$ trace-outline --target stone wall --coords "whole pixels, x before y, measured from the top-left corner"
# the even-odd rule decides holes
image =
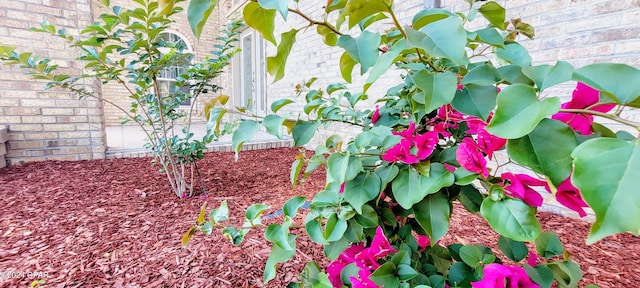
[[[32,81],[20,68],[13,66],[0,66],[0,124],[8,127],[8,138],[6,159],[9,165],[30,161],[37,161],[49,159],[60,159],[71,160],[104,158],[105,139],[102,121],[102,103],[94,99],[79,100],[75,95],[54,89],[44,91],[45,83]],[[78,75],[82,70],[82,62],[72,60],[79,55],[60,39],[48,35],[27,31],[31,27],[38,27],[44,20],[67,30],[70,34],[79,35],[79,28],[93,22],[90,0],[2,0],[0,4],[0,43],[16,46],[18,52],[31,51],[38,55],[53,59],[65,73]]]

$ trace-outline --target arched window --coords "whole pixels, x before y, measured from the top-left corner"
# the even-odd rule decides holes
[[[184,73],[187,68],[190,64],[190,57],[186,57],[180,62],[173,66],[165,68],[159,71],[159,74],[157,79],[159,88],[161,94],[166,95],[175,93],[179,90],[187,94],[191,93],[189,86],[178,87],[175,84],[177,78]],[[159,36],[158,50],[164,54],[168,53],[173,50],[177,53],[190,54],[192,53],[192,49],[186,40],[178,34],[170,32],[162,32]],[[191,106],[191,99],[189,98],[179,104],[183,106]]]

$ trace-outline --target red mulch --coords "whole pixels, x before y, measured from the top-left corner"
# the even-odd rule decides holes
[[[252,231],[243,244],[235,248],[216,231],[211,237],[199,234],[185,250],[179,242],[183,234],[194,221],[203,202],[215,207],[223,200],[227,200],[235,221],[239,223],[246,207],[253,203],[264,203],[277,209],[289,198],[298,194],[310,197],[324,186],[323,172],[315,172],[305,184],[292,189],[289,183],[289,170],[297,149],[285,148],[242,152],[237,163],[231,153],[209,153],[199,165],[209,195],[206,200],[195,198],[181,200],[172,195],[161,173],[149,165],[149,158],[102,160],[71,162],[50,161],[0,169],[0,277],[7,276],[6,272],[41,272],[49,287],[262,287],[262,271],[270,250],[260,231]],[[615,236],[590,246],[583,244],[589,224],[547,213],[539,213],[546,230],[555,229],[568,250],[585,271],[585,278],[580,285],[595,283],[603,287],[640,287],[640,238],[627,234]],[[452,220],[451,239],[468,243],[495,243],[497,239],[482,219],[457,209]],[[285,287],[287,282],[296,278],[304,263],[311,259],[322,259],[322,249],[305,237],[298,237],[298,253],[294,260],[278,267],[279,276],[266,287]],[[21,278],[0,278],[2,287],[25,287],[34,280],[25,275]]]

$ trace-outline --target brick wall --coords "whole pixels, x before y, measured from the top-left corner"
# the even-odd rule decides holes
[[[36,161],[50,159],[64,159],[71,160],[100,158],[104,157],[104,131],[102,123],[102,104],[94,99],[79,100],[75,95],[54,89],[45,91],[45,83],[32,81],[29,76],[24,75],[22,70],[16,67],[0,66],[0,124],[8,127],[7,158],[8,164],[17,164],[28,161]],[[18,51],[32,51],[37,55],[54,59],[64,73],[75,74],[81,73],[82,63],[73,60],[78,56],[63,42],[56,38],[40,33],[28,32],[29,27],[37,27],[45,20],[67,30],[72,34],[79,34],[78,28],[92,22],[90,0],[2,0],[0,4],[0,43],[17,46]]]
[[[532,1],[518,0],[498,0],[497,2],[507,8],[507,19],[518,18],[533,25],[536,30],[535,40],[519,39],[523,45],[529,49],[535,65],[552,63],[558,60],[565,60],[578,67],[597,62],[622,62],[640,68],[640,0],[536,0]],[[323,46],[319,36],[301,31],[288,60],[285,79],[267,86],[268,102],[283,98],[294,98],[294,88],[296,84],[314,77],[319,77],[314,87],[324,89],[328,83],[343,82],[338,68],[341,50]],[[373,108],[373,100],[383,95],[388,88],[398,84],[397,71],[391,71],[369,89],[370,99],[361,105],[366,108]],[[421,10],[426,1],[422,0],[395,1],[396,10],[402,24],[409,24],[413,15]],[[336,133],[349,137],[355,128],[335,124],[330,130],[321,132],[309,146],[313,147],[327,136]],[[288,23],[276,24],[276,39],[282,33],[291,29],[304,27],[307,23],[299,17],[290,14]],[[312,18],[321,19],[320,5],[313,1],[302,1],[298,3],[300,11],[311,11]],[[443,7],[456,11],[467,11],[468,3],[464,0],[441,0]],[[568,95],[573,86],[571,82],[549,90],[550,95]],[[357,66],[354,70],[354,82],[348,86],[354,91],[360,91],[364,78],[357,76]],[[301,98],[297,105],[290,105],[284,108],[296,115],[305,103]],[[267,56],[275,55],[275,47],[267,43]],[[487,23],[474,20],[469,27],[481,27]],[[640,114],[630,111],[628,117],[638,120]],[[228,13],[227,17],[237,15],[240,9]],[[270,78],[267,83],[272,82]]]

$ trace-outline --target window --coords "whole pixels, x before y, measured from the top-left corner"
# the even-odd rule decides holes
[[[232,66],[233,74],[233,92],[236,105],[243,106],[256,113],[262,115],[266,113],[265,82],[266,78],[264,40],[258,33],[253,30],[249,29],[241,33],[239,47],[242,51],[234,57]]]
[[[181,91],[186,94],[190,94],[190,87],[188,86],[178,87],[175,85],[176,79],[186,70],[190,63],[186,58],[184,61],[175,66],[165,68],[160,71],[157,79],[159,87],[160,94],[164,95],[171,94]],[[191,49],[186,41],[182,37],[177,34],[169,32],[160,34],[159,52],[164,53],[168,53],[173,49],[178,52],[183,53],[191,53]],[[191,106],[191,100],[190,98],[179,104],[182,106]]]

